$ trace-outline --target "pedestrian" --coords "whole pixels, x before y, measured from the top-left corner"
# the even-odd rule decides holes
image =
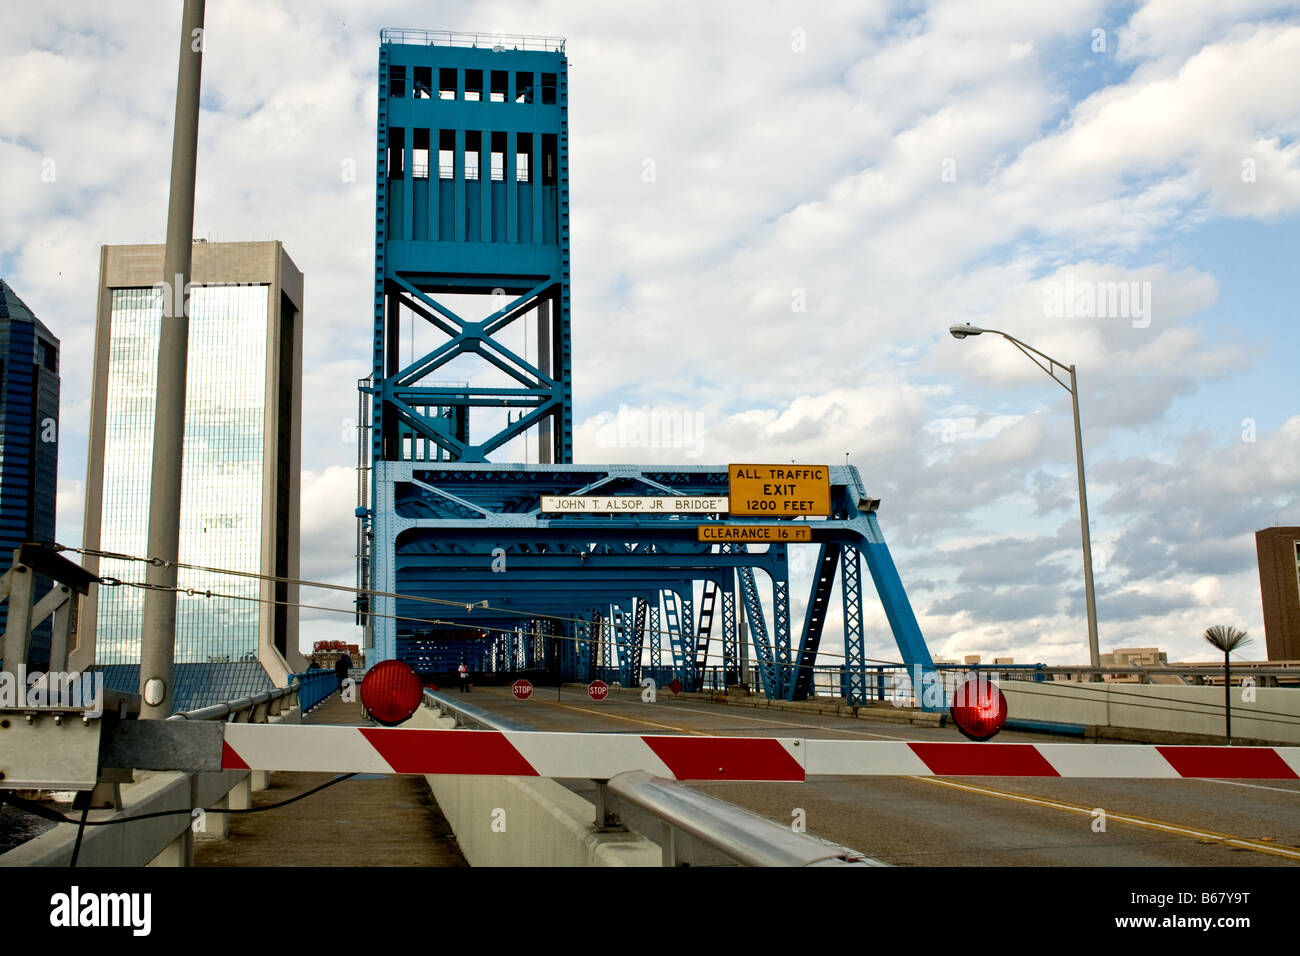
[[[466,693],[470,691],[469,676],[469,672],[463,660],[458,667],[458,675],[460,683],[460,688],[462,693]]]
[[[348,655],[345,653],[339,656],[335,663],[334,669],[339,681],[341,687],[343,682],[349,675],[352,665],[352,661]]]

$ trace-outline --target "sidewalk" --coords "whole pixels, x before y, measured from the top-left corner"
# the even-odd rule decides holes
[[[453,834],[422,777],[366,774],[339,783],[287,807],[254,814],[232,814],[228,838],[195,841],[196,866],[272,867],[277,866],[409,866],[451,867],[467,865]],[[269,790],[253,793],[254,807],[280,802],[336,777],[328,773],[271,773]],[[363,725],[360,703],[344,703],[335,693],[303,719],[306,724]]]

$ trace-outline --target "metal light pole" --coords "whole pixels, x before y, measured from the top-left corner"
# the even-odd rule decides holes
[[[959,340],[986,332],[1002,336],[1013,344],[1071,394],[1074,424],[1085,584],[1091,667],[1100,668],[1097,620],[1084,469],[1084,460],[1079,413],[1076,368],[1058,361],[1009,334],[998,330],[980,328],[969,325],[955,325],[950,327],[950,333]],[[1057,369],[1069,372],[1069,385],[1057,376]]]
[[[147,555],[168,563],[147,565],[143,611],[140,677],[141,718],[166,719],[172,712],[177,572],[187,361],[189,288],[193,233],[193,216],[205,0],[185,0],[182,19],[163,283],[165,298],[159,340]]]

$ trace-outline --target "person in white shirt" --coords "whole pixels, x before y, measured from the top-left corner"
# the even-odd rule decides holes
[[[458,675],[460,683],[460,688],[462,692],[469,692],[469,672],[465,663],[462,661],[458,668]]]

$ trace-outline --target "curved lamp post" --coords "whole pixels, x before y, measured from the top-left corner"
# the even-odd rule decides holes
[[[1005,332],[966,325],[952,325],[949,331],[956,339],[987,333],[999,335],[1008,340],[1071,394],[1073,408],[1084,569],[1091,667],[1100,668],[1097,621],[1084,471],[1084,465],[1075,366],[1062,363]],[[1069,372],[1069,384],[1058,377],[1058,370]]]

